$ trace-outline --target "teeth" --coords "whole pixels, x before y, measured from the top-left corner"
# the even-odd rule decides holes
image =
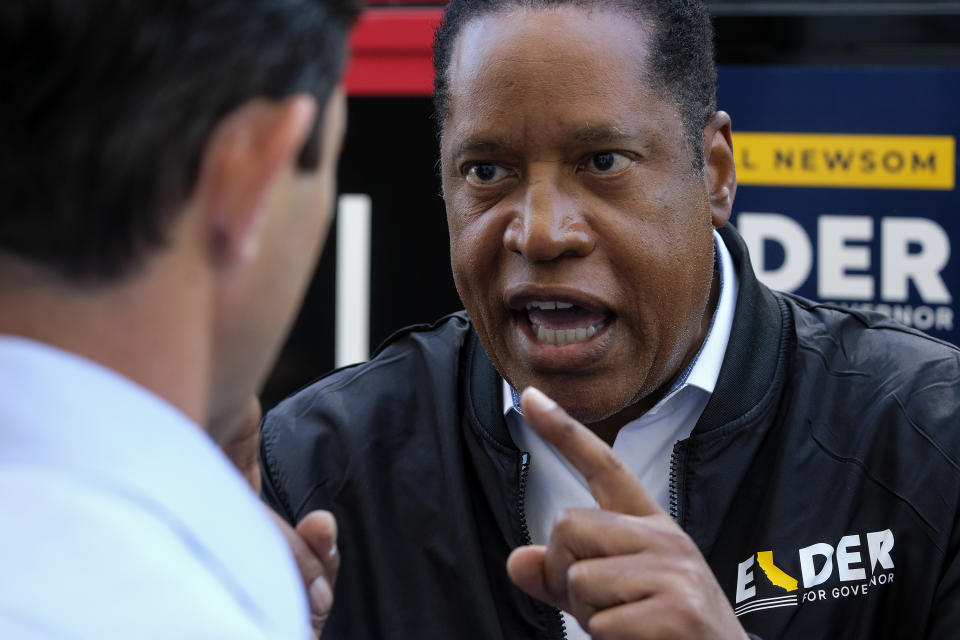
[[[533,328],[539,343],[562,346],[581,343],[586,341],[597,333],[597,327],[593,326],[568,329],[558,329],[556,330],[534,325]]]
[[[571,303],[559,301],[532,301],[526,305],[527,310],[534,308],[545,310],[566,309],[571,308],[575,305]]]
[[[535,308],[545,310],[553,310],[557,308],[557,303],[553,301],[533,301],[527,304],[527,309]]]

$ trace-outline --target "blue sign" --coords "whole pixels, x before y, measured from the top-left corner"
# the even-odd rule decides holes
[[[759,277],[774,288],[792,291],[809,298],[880,311],[941,339],[960,344],[960,271],[955,256],[960,245],[960,193],[957,189],[957,140],[960,136],[960,69],[835,69],[798,67],[722,67],[719,76],[719,107],[732,115],[739,184],[732,219],[747,241]]]

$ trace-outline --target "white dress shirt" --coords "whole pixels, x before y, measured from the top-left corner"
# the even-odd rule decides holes
[[[0,336],[0,638],[181,639],[195,638],[305,640],[310,632],[306,603],[293,558],[263,506],[212,440],[180,411],[146,389],[96,363],[40,343],[9,336]]]
[[[716,253],[721,285],[719,300],[706,338],[696,357],[665,396],[645,414],[621,427],[613,446],[614,452],[637,476],[650,494],[664,509],[668,511],[670,463],[674,444],[688,437],[703,411],[715,387],[731,331],[738,289],[738,284],[731,257],[718,233],[714,231]],[[530,455],[525,507],[527,523],[533,544],[547,544],[555,519],[566,508],[597,506],[584,478],[552,446],[541,439],[525,422],[515,406],[512,389],[503,381],[504,417],[515,444]],[[568,640],[577,640],[589,638],[574,618],[564,612]]]

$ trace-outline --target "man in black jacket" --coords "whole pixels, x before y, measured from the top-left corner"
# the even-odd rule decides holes
[[[957,509],[960,498],[960,436],[954,426],[960,403],[960,355],[956,349],[876,316],[836,309],[771,291],[756,281],[743,242],[727,223],[736,185],[728,115],[716,111],[710,25],[702,5],[685,1],[542,2],[453,0],[435,45],[437,115],[454,278],[467,312],[395,334],[369,363],[337,371],[283,403],[266,418],[261,445],[265,497],[293,523],[314,508],[331,509],[338,517],[343,565],[325,637],[600,638],[887,638],[947,636],[960,623]],[[536,392],[516,393],[529,385],[544,390],[563,410]]]

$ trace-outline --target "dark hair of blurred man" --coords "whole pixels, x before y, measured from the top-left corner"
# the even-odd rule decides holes
[[[0,636],[14,638],[304,638],[309,628],[303,587],[283,538],[244,481],[217,447],[240,425],[296,311],[330,222],[336,161],[344,127],[344,96],[340,84],[347,32],[359,9],[353,0],[278,0],[234,1],[12,0],[0,6],[0,84],[5,88],[0,113],[0,420],[0,558],[5,586],[0,592]]]

